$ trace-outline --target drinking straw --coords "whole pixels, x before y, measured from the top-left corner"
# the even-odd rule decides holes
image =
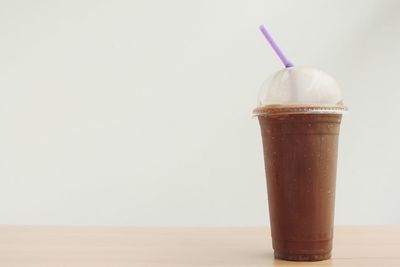
[[[260,27],[259,28],[262,33],[268,42],[271,46],[282,62],[286,68],[292,67],[294,66],[283,53],[274,40],[264,25],[260,25]]]

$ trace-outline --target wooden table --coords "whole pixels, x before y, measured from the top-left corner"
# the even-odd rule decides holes
[[[187,228],[155,228],[121,227],[35,226],[4,226],[0,227],[0,267],[18,266],[166,266],[314,266],[400,266],[400,226],[339,226],[335,228],[333,260],[311,263],[300,263],[277,260],[273,258],[270,235],[267,227]]]

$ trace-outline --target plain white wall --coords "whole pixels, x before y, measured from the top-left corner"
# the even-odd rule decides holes
[[[350,113],[343,119],[337,182],[336,224],[400,223],[399,113],[400,1],[323,1],[319,0],[295,1],[199,1],[172,0],[168,1],[0,1],[0,223],[13,224],[226,225],[255,225],[268,223],[268,218],[261,141],[258,123],[251,115],[261,82],[282,66],[258,31],[259,24],[265,23],[295,64],[317,66],[334,76],[341,85]]]

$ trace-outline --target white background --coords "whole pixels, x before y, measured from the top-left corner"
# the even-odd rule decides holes
[[[400,1],[268,1],[264,0],[244,1],[178,1],[0,1],[0,223],[13,224],[198,225],[252,225],[267,224],[268,218],[261,141],[258,122],[251,117],[259,87],[266,78],[282,66],[258,31],[258,25],[264,22],[295,64],[316,66],[338,79],[350,111],[343,119],[338,167],[336,219],[337,224],[371,224],[400,223],[400,129],[399,124],[400,104],[399,70],[400,54]]]

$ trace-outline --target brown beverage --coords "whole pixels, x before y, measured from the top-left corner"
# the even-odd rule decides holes
[[[275,258],[298,261],[316,261],[330,258],[332,248],[335,190],[338,137],[342,114],[314,113],[302,113],[292,114],[270,111],[263,114],[259,109],[257,113],[261,129],[263,145],[268,194],[271,230]]]

